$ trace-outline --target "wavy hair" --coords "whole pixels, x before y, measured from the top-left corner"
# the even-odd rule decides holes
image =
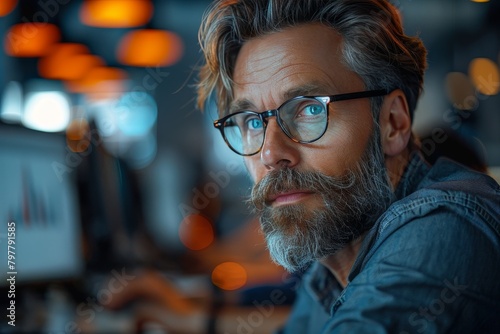
[[[224,113],[233,98],[233,87],[232,76],[236,58],[240,49],[245,42],[251,39],[305,23],[321,23],[331,27],[341,34],[343,38],[342,54],[344,64],[361,77],[367,89],[385,89],[389,91],[399,88],[405,93],[412,116],[423,86],[423,78],[426,65],[426,50],[419,38],[405,35],[398,10],[386,0],[218,0],[213,3],[205,13],[199,32],[200,45],[206,61],[200,69],[197,90],[198,96],[197,105],[203,111],[208,101],[214,97],[219,113]],[[372,108],[375,116],[380,108],[383,98],[374,98]]]

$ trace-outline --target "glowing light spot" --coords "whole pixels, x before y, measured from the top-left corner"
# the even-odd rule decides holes
[[[247,280],[247,272],[243,266],[235,262],[224,262],[215,267],[212,273],[212,280],[213,284],[224,290],[234,290],[238,289],[242,287],[246,284]]]
[[[90,144],[90,135],[89,133],[90,129],[87,120],[83,119],[75,119],[67,126],[66,131],[66,138],[68,147],[71,151],[80,153],[86,151]]]
[[[179,230],[179,234],[181,242],[188,248],[192,250],[199,250],[203,249],[207,247],[213,242],[214,238],[214,233],[212,225],[208,219],[201,215],[197,214],[193,214],[188,216],[184,218],[180,225]]]
[[[41,76],[49,79],[66,80],[75,80],[80,79],[88,73],[93,67],[99,67],[104,65],[104,61],[99,57],[88,53],[89,51],[85,45],[74,43],[57,43],[51,48],[45,57],[41,58],[38,64],[38,69]]]
[[[117,50],[117,59],[123,64],[140,67],[155,66],[169,66],[174,64],[179,61],[183,53],[183,44],[181,39],[177,34],[168,31],[151,29],[143,29],[130,32],[126,35],[122,39]]]
[[[8,122],[13,123],[17,123],[21,122],[22,116],[22,89],[20,83],[15,81],[10,81],[6,86],[3,96],[0,116],[2,120]]]
[[[132,93],[127,93],[122,96],[118,102],[115,109],[118,115],[118,123],[117,125],[123,133],[128,136],[142,136],[148,133],[156,122],[157,116],[157,106],[155,101],[151,95],[143,92],[136,92]]]
[[[94,104],[99,108],[94,114],[95,123],[101,137],[112,137],[118,135],[117,120],[116,121],[117,116],[114,110],[113,103],[116,103],[116,99],[111,99],[109,100],[104,100],[99,103]]]
[[[58,27],[54,24],[29,22],[27,23],[21,23],[12,26],[7,33],[4,42],[4,48],[6,53],[11,56],[18,57],[40,57],[45,55],[49,51],[53,44],[57,43],[60,39],[60,32]]]
[[[18,1],[16,0],[2,0],[0,3],[0,16],[5,16],[9,14],[13,11],[16,6]]]
[[[499,92],[500,84],[500,75],[498,67],[492,60],[485,58],[476,58],[471,61],[469,65],[469,75],[475,88],[482,94],[487,95],[494,95]]]
[[[69,102],[63,92],[42,92],[32,93],[27,98],[25,109],[23,116],[22,122],[25,126],[36,130],[48,132],[56,132],[63,131],[67,126],[70,120],[70,107]]]
[[[471,82],[468,76],[463,73],[457,72],[451,72],[446,75],[445,81],[446,91],[449,99],[455,108],[463,110],[471,110],[475,108],[477,104],[477,99],[475,95],[474,87]]]
[[[91,95],[94,99],[110,97],[120,94],[124,91],[124,82],[128,77],[126,72],[118,68],[100,66],[102,67],[94,67],[80,79],[65,81],[66,87],[70,92],[86,94]]]
[[[85,24],[90,26],[114,28],[136,27],[146,24],[152,16],[153,12],[153,6],[151,1],[145,0],[86,0],[80,9],[80,20]]]

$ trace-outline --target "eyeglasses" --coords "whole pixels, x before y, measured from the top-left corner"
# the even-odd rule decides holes
[[[250,156],[259,152],[264,144],[265,136],[265,132],[268,122],[268,118],[272,116],[276,116],[277,122],[284,133],[293,141],[299,143],[311,143],[321,138],[327,130],[329,117],[328,104],[332,102],[347,100],[382,96],[387,94],[387,90],[371,90],[369,91],[358,92],[326,96],[301,96],[293,98],[285,102],[276,109],[261,112],[257,112],[246,110],[233,113],[218,120],[214,121],[214,127],[219,129],[226,143],[232,151],[243,156]]]

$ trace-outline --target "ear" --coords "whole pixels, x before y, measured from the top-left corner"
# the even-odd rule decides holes
[[[390,157],[399,155],[407,147],[411,134],[411,118],[406,98],[402,90],[396,89],[386,96],[382,105],[379,121],[381,133],[381,142],[384,154]]]

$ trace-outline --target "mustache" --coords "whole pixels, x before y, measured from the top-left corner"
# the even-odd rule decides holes
[[[330,192],[334,189],[341,191],[352,187],[355,183],[356,177],[354,172],[348,172],[341,176],[329,176],[317,171],[304,171],[288,168],[273,170],[252,187],[250,197],[248,201],[253,207],[254,211],[259,212],[263,210],[267,205],[269,197],[278,194],[295,190],[306,190],[321,194]]]

